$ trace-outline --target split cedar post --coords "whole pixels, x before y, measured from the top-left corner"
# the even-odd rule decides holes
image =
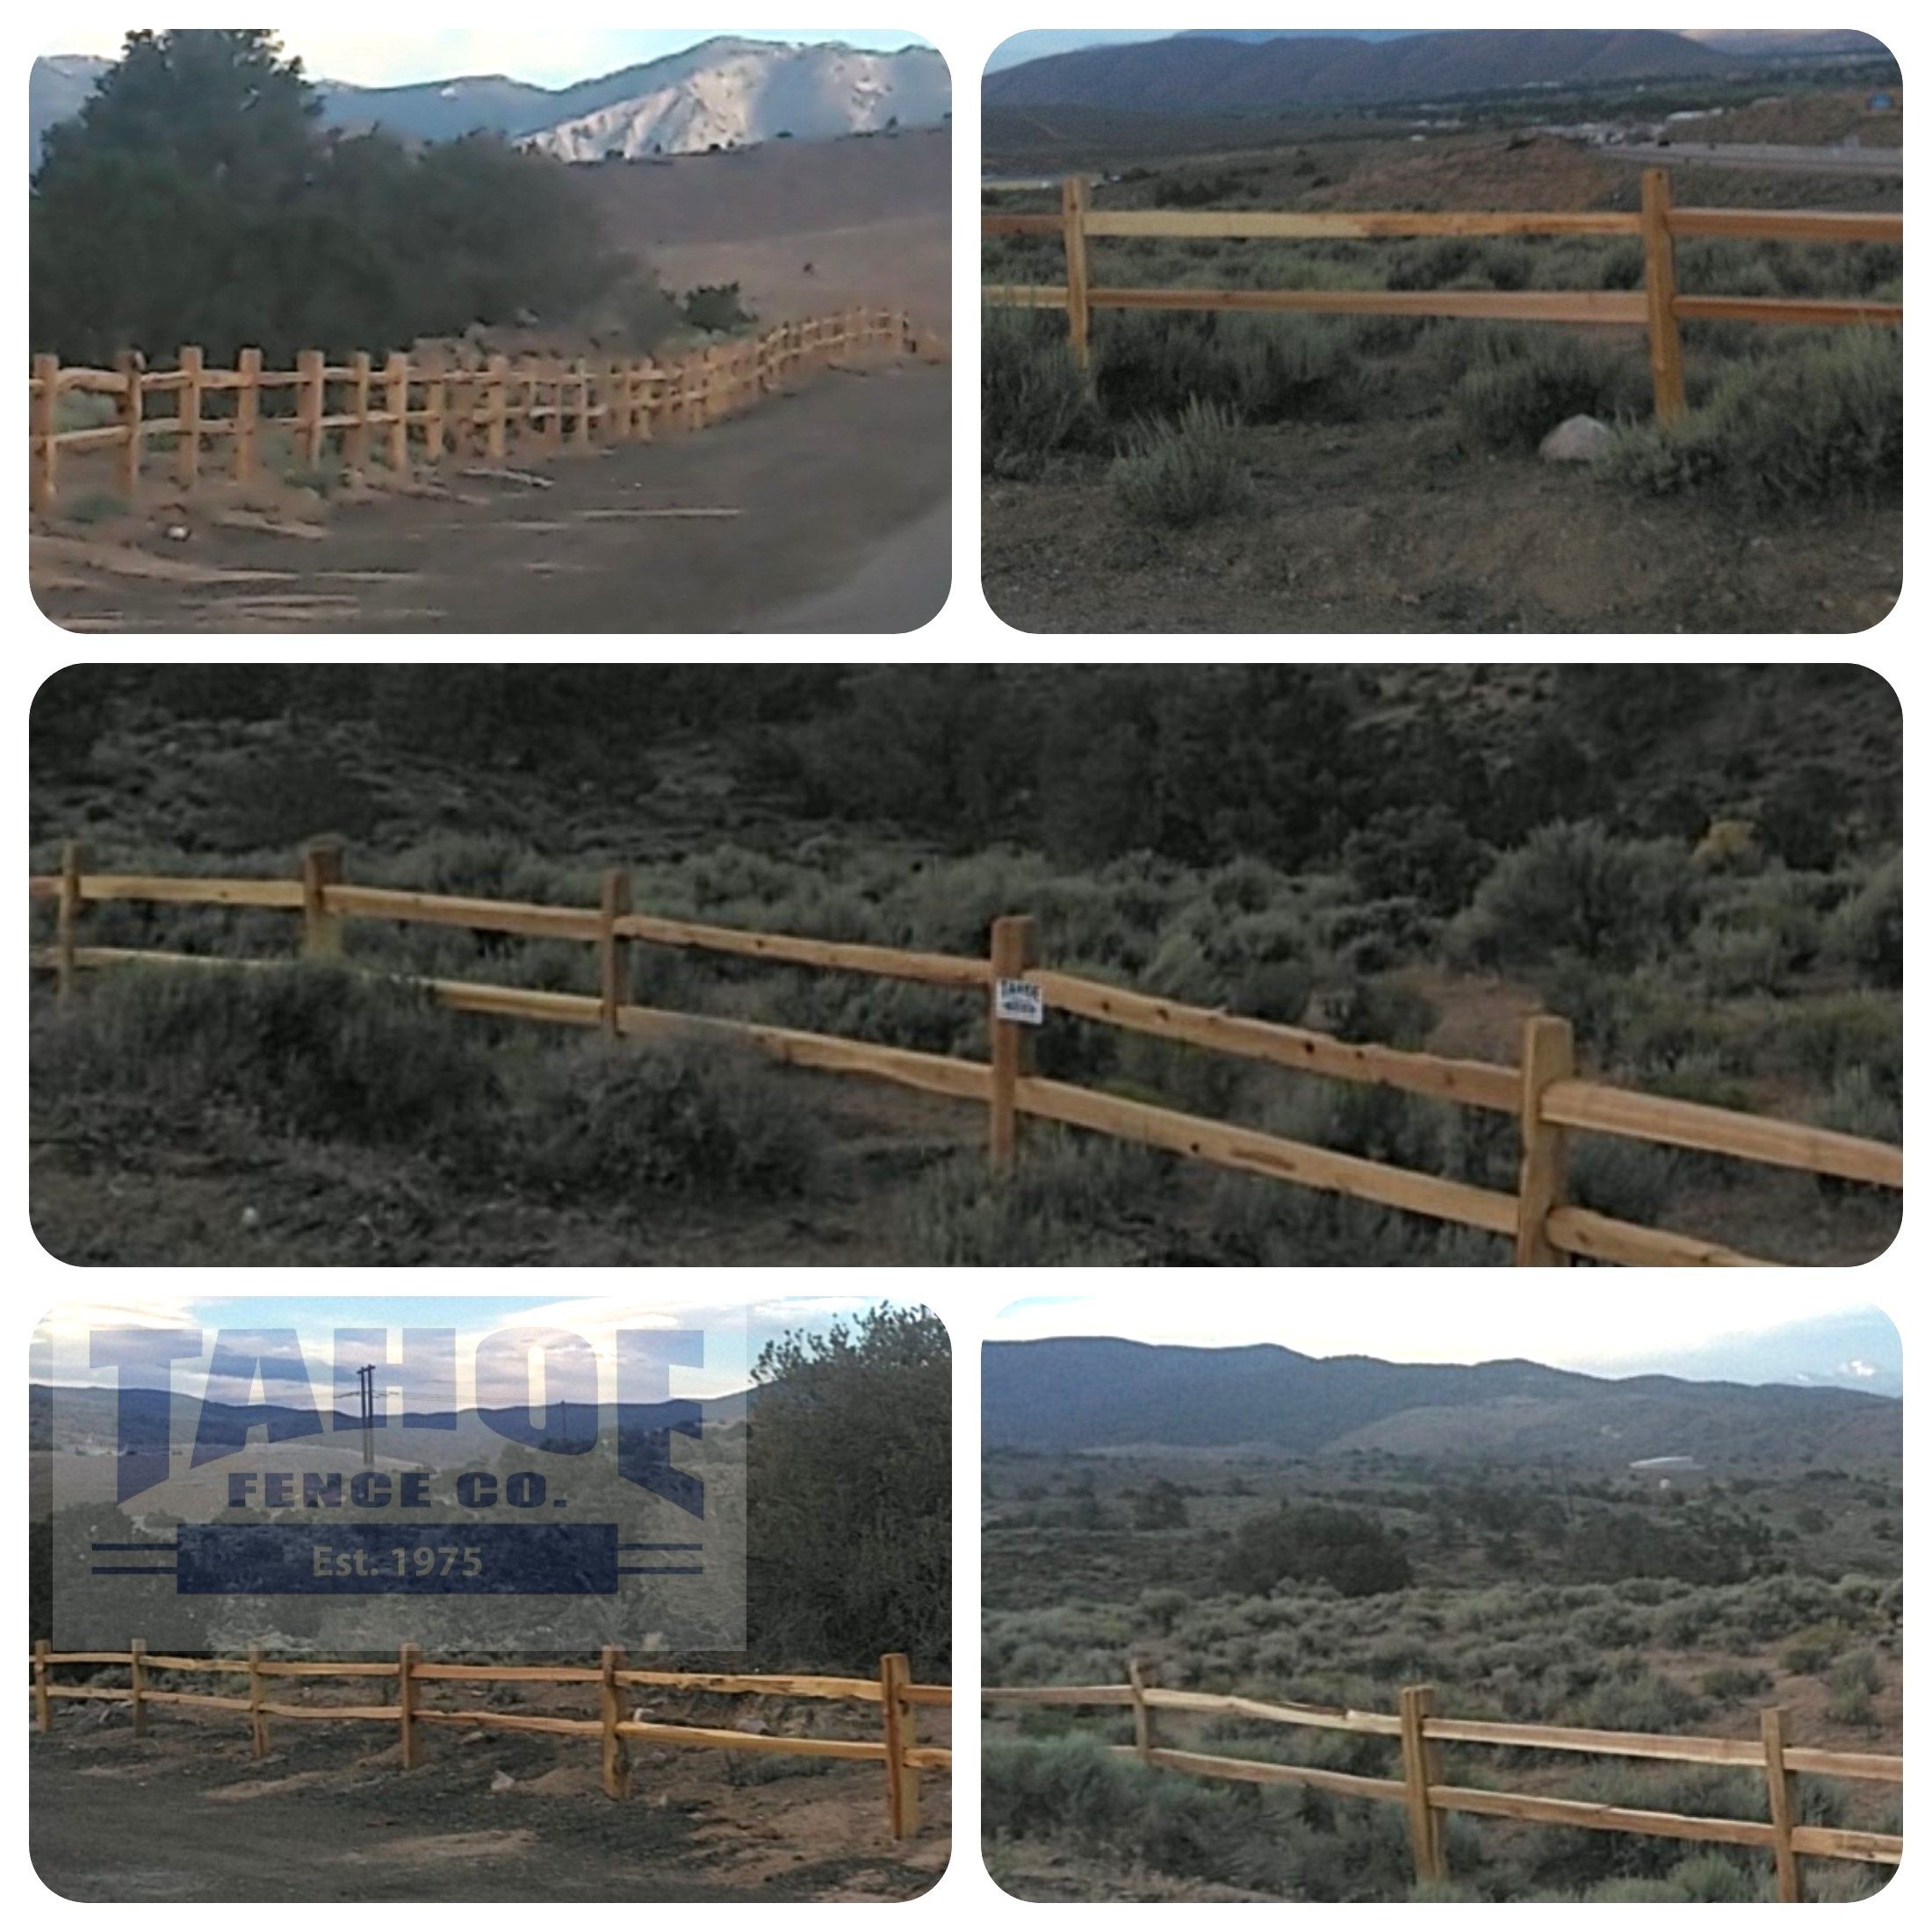
[[[385,412],[393,418],[388,427],[388,468],[400,475],[407,470],[407,402],[409,385],[409,358],[405,352],[392,352],[385,369]]]
[[[1434,1709],[1434,1691],[1429,1686],[1410,1686],[1400,1690],[1400,1710],[1402,1758],[1412,1848],[1418,1882],[1446,1877],[1443,1855],[1441,1814],[1430,1802],[1429,1786],[1441,1782],[1438,1748],[1424,1737],[1423,1726]]]
[[[303,903],[304,922],[302,956],[310,960],[338,958],[342,952],[342,919],[340,914],[328,912],[326,901],[326,888],[342,883],[344,873],[343,850],[337,845],[321,841],[306,847],[303,853]]]
[[[42,1734],[49,1731],[51,1717],[51,1701],[48,1690],[47,1662],[50,1643],[46,1638],[35,1641],[33,1660],[36,1727]]]
[[[486,380],[487,454],[488,461],[498,463],[506,461],[508,380],[508,364],[507,357],[494,354],[489,359]]]
[[[118,453],[118,480],[121,495],[132,503],[138,492],[142,458],[144,393],[141,386],[142,360],[135,351],[125,350],[117,357],[117,367],[125,386],[119,402],[119,423],[126,439]]]
[[[1674,246],[1669,223],[1673,199],[1668,169],[1647,169],[1642,175],[1641,212],[1646,272],[1645,285],[1650,362],[1656,415],[1661,422],[1669,422],[1683,415],[1685,407],[1681,341],[1675,310],[1676,296]]]
[[[1131,1657],[1128,1662],[1129,1683],[1133,1696],[1133,1712],[1135,1748],[1143,1764],[1150,1764],[1153,1744],[1150,1709],[1145,1700],[1145,1686],[1142,1664],[1138,1657]]]
[[[590,446],[591,378],[586,361],[580,357],[575,364],[575,380],[578,394],[578,403],[575,422],[575,442],[580,451],[587,451]]]
[[[998,1017],[998,984],[1000,979],[1021,978],[1033,962],[1033,920],[1025,915],[997,918],[991,927],[991,970],[992,984],[989,988],[991,1043],[990,1157],[996,1171],[1010,1171],[1015,1157],[1017,1143],[1015,1085],[1029,1056],[1025,1027]]]
[[[607,1646],[602,1649],[600,1693],[602,1725],[602,1759],[603,1787],[608,1796],[620,1799],[628,1796],[630,1774],[628,1745],[616,1728],[625,1717],[620,1688],[615,1674],[624,1666],[625,1653],[620,1647]]]
[[[179,366],[183,382],[177,392],[177,479],[183,490],[192,488],[198,480],[200,439],[201,402],[204,370],[204,351],[199,346],[187,345],[180,350]]]
[[[630,942],[616,934],[615,921],[632,911],[632,881],[628,868],[612,868],[604,872],[601,899],[602,930],[598,940],[602,1029],[614,1039],[620,1033],[619,1009],[631,1002]]]
[[[551,376],[554,389],[554,408],[546,419],[544,436],[546,446],[552,451],[561,451],[564,442],[564,422],[566,378],[564,366],[560,361],[555,361]],[[532,402],[534,407],[538,391],[533,386]]]
[[[420,1734],[416,1720],[420,1685],[415,1673],[420,1656],[419,1646],[407,1642],[400,1647],[398,1668],[398,1710],[400,1764],[405,1770],[415,1769],[420,1762]]]
[[[1777,1835],[1774,1849],[1779,1902],[1803,1902],[1801,1871],[1792,1843],[1792,1830],[1798,1818],[1794,1780],[1784,1766],[1784,1709],[1774,1706],[1761,1711],[1761,1732],[1764,1754],[1770,1818]]]
[[[1525,1020],[1522,1050],[1520,1117],[1521,1150],[1515,1261],[1517,1265],[1564,1265],[1567,1258],[1547,1240],[1546,1218],[1565,1199],[1567,1176],[1567,1136],[1563,1129],[1542,1121],[1542,1095],[1553,1083],[1573,1077],[1575,1071],[1574,1035],[1569,1021],[1557,1016],[1539,1013]]]
[[[890,1835],[896,1841],[917,1835],[920,1825],[919,1770],[905,1762],[905,1753],[914,1742],[914,1709],[904,1694],[910,1679],[909,1662],[904,1654],[889,1654],[881,1659],[881,1679]]]
[[[323,442],[322,418],[325,414],[326,368],[324,353],[318,350],[302,350],[297,357],[298,388],[297,431],[298,461],[304,469],[314,470],[321,465]]]
[[[344,461],[347,467],[361,469],[367,462],[372,362],[368,351],[356,351],[350,360],[350,414],[352,418],[344,436]]]
[[[654,412],[660,393],[657,366],[652,359],[647,358],[632,369],[631,400],[632,435],[637,441],[649,443],[654,438]]]
[[[30,501],[32,510],[44,511],[51,507],[56,490],[57,446],[55,440],[58,406],[59,357],[42,354],[32,357],[32,376],[37,387],[32,399],[30,447]]]
[[[83,847],[74,840],[63,842],[56,911],[56,998],[63,1004],[72,998],[77,978],[76,948],[77,923],[83,901],[81,888],[85,859]]]
[[[268,1755],[269,1742],[266,1716],[263,1707],[265,1698],[265,1681],[261,1671],[262,1650],[260,1645],[251,1645],[248,1652],[249,1689],[248,1697],[252,1755],[258,1761]]]
[[[257,346],[241,349],[236,364],[242,382],[235,393],[234,476],[236,482],[244,485],[254,481],[257,472],[257,443],[263,352]]]
[[[148,1735],[147,1690],[146,1642],[137,1637],[132,1640],[130,1654],[133,1736],[140,1738]]]
[[[425,384],[424,437],[426,464],[435,465],[441,462],[444,450],[445,423],[449,412],[449,384],[445,373],[439,366]]]
[[[1063,225],[1067,279],[1067,305],[1071,349],[1077,365],[1084,371],[1089,366],[1089,306],[1087,249],[1085,223],[1088,209],[1089,188],[1085,177],[1068,177],[1063,181]]]

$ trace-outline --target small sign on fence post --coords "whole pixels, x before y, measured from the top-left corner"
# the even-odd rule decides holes
[[[1044,1023],[1045,1006],[1042,989],[1037,983],[1020,978],[999,978],[995,984],[996,1017],[1012,1023],[1037,1027]]]
[[[1033,920],[1026,916],[1009,916],[994,919],[991,938],[991,1021],[989,1153],[996,1172],[1010,1169],[1015,1157],[1017,1143],[1016,1087],[1028,1057],[1027,1035],[1020,1028],[1040,1023],[1014,1016],[1038,1003],[1039,989],[1022,977],[1033,957]],[[1029,989],[1034,998],[1030,1003],[1009,989]]]

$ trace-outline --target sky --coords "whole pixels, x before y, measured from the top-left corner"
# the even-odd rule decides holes
[[[495,27],[389,32],[364,29],[279,28],[285,54],[300,56],[309,77],[379,87],[496,73],[549,88],[561,86],[668,55],[721,33],[756,40],[790,41],[841,40],[862,49],[891,51],[909,44],[931,44],[918,33],[890,28],[739,28],[721,24],[694,29],[573,29],[546,22],[539,31]],[[50,33],[40,52],[119,56],[126,29],[71,27]]]
[[[1265,1297],[1122,1292],[1106,1296],[1031,1296],[1003,1308],[988,1333],[995,1340],[1096,1335],[1208,1347],[1274,1343],[1317,1358],[1357,1353],[1403,1362],[1467,1363],[1517,1358],[1586,1373],[1612,1375],[1643,1373],[1695,1358],[1699,1375],[1724,1375],[1723,1359],[1734,1351],[1741,1363],[1761,1357],[1741,1340],[1799,1323],[1871,1311],[1868,1296],[1849,1289],[1836,1293],[1800,1278],[1787,1285],[1766,1272],[1753,1271],[1736,1287],[1700,1275],[1693,1289],[1617,1278],[1613,1299],[1561,1283],[1564,1293],[1460,1286],[1438,1294],[1313,1291],[1303,1301],[1286,1284]],[[1570,1277],[1588,1283],[1611,1277]],[[1728,1372],[1750,1380],[1743,1366]]]
[[[334,1379],[334,1335],[337,1328],[454,1327],[458,1331],[458,1400],[466,1406],[474,1399],[471,1368],[478,1339],[503,1328],[548,1327],[580,1334],[598,1354],[606,1399],[614,1399],[613,1335],[619,1327],[696,1327],[705,1330],[704,1366],[674,1371],[670,1394],[704,1400],[748,1387],[753,1366],[765,1344],[789,1330],[820,1330],[876,1302],[875,1297],[772,1296],[734,1302],[694,1295],[608,1295],[567,1298],[527,1293],[511,1296],[443,1295],[92,1298],[62,1304],[47,1313],[35,1332],[31,1374],[34,1380],[112,1388],[116,1372],[88,1369],[90,1332],[97,1328],[198,1329],[202,1331],[205,1368],[220,1330],[294,1330],[318,1399],[326,1399]],[[181,1395],[200,1397],[205,1380],[194,1363],[183,1359],[173,1367],[171,1387]]]
[[[1011,36],[996,48],[986,62],[985,71],[993,72],[1027,61],[1087,47],[1123,44],[1165,39],[1186,29],[1169,28],[1134,30],[1076,29],[1060,30],[1029,30]],[[1280,33],[1316,37],[1359,34],[1375,39],[1392,38],[1398,30],[1335,29],[1324,30],[1282,28]]]

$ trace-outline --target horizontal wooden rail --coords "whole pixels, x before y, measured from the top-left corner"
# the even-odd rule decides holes
[[[1150,1707],[1179,1710],[1200,1714],[1223,1715],[1309,1728],[1335,1729],[1361,1734],[1398,1736],[1401,1729],[1399,1717],[1341,1707],[1273,1704],[1233,1696],[1148,1687],[1143,1690],[1141,1701]]]
[[[1766,1759],[1759,1740],[1672,1735],[1496,1721],[1429,1718],[1423,1720],[1424,1735],[1431,1740],[1688,1763],[1727,1764],[1762,1768]]]
[[[1125,1707],[1135,1704],[1135,1692],[1128,1685],[1021,1687],[983,1684],[979,1692],[981,1701],[1030,1705],[1064,1705]]]
[[[1541,1095],[1541,1118],[1554,1124],[1814,1172],[1891,1188],[1903,1188],[1902,1150],[1830,1130],[1573,1079],[1553,1083]]]
[[[883,1761],[889,1755],[884,1743],[876,1741],[843,1740],[734,1731],[648,1722],[624,1721],[615,1727],[619,1735],[673,1745],[753,1752],[789,1754],[861,1761]]]
[[[634,912],[617,918],[613,927],[617,935],[668,947],[708,950],[772,961],[921,982],[968,990],[984,989],[991,977],[987,960],[715,926]]]
[[[1776,1845],[1778,1833],[1771,1823],[1653,1812],[1594,1801],[1528,1795],[1431,1784],[1427,1791],[1433,1808],[1526,1821],[1555,1824],[1700,1842],[1721,1842],[1770,1849]]]
[[[1750,1267],[1775,1265],[1712,1242],[1618,1220],[1588,1209],[1561,1205],[1549,1212],[1544,1228],[1552,1247],[1590,1260],[1633,1266],[1702,1266]]]
[[[1401,1799],[1405,1788],[1399,1781],[1339,1771],[1325,1768],[1287,1765],[1156,1747],[1143,1760],[1154,1767],[1197,1775],[1257,1784],[1284,1784],[1325,1791],[1337,1795],[1375,1799]],[[1136,1746],[1121,1745],[1109,1748],[1114,1756],[1140,1757]]]
[[[780,1676],[667,1672],[645,1669],[620,1669],[615,1673],[616,1682],[630,1686],[668,1686],[696,1691],[734,1695],[768,1695],[791,1698],[879,1702],[883,1694],[878,1680],[820,1676]],[[919,1690],[939,1693],[932,1701],[950,1702],[950,1686],[921,1686]]]
[[[1544,236],[1638,234],[1642,224],[1635,213],[1330,211],[1089,211],[1082,226],[1088,237],[1161,237],[1179,239],[1289,239]],[[1047,217],[1050,231],[1061,227],[1060,217]]]
[[[1903,244],[1903,214],[1791,210],[1752,210],[1673,206],[1669,214],[1669,230],[1676,237],[1712,237]]]
[[[597,912],[528,903],[511,902],[343,884],[326,886],[322,894],[325,912],[348,917],[380,919],[509,933],[525,936],[596,940],[602,928]]]
[[[1762,324],[1832,326],[1861,325],[1902,327],[1903,304],[1852,300],[1690,295],[1679,294],[1673,299],[1673,313],[1679,321],[1734,321]]]
[[[169,878],[140,875],[82,875],[79,897],[85,902],[133,901],[194,905],[227,905],[299,911],[304,902],[300,880],[220,878]]]
[[[426,1681],[532,1683],[593,1684],[602,1681],[600,1669],[573,1667],[442,1664],[432,1662],[418,1662],[412,1665],[411,1676]],[[375,1668],[394,1676],[398,1667],[385,1665]]]
[[[1642,327],[1647,314],[1642,293],[1623,291],[1356,290],[1184,288],[1134,288],[1092,285],[1087,290],[1088,305],[1093,308],[1189,310],[1341,314],[1381,314]],[[1017,306],[1061,306],[1048,302]]]

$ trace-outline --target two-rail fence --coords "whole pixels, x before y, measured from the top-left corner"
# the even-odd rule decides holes
[[[1803,1897],[1799,1859],[1805,1856],[1896,1865],[1902,1852],[1900,1835],[1801,1824],[1795,1780],[1800,1774],[1902,1784],[1902,1756],[1804,1748],[1787,1742],[1784,1709],[1763,1708],[1758,1741],[1614,1731],[1438,1717],[1431,1686],[1403,1688],[1398,1714],[1320,1706],[1271,1704],[1238,1697],[1164,1689],[1149,1684],[1136,1659],[1125,1685],[982,1688],[987,1703],[1123,1707],[1132,1710],[1135,1743],[1113,1747],[1114,1755],[1174,1772],[1260,1784],[1290,1784],[1340,1796],[1400,1803],[1406,1807],[1417,1879],[1446,1878],[1443,1818],[1453,1812],[1528,1822],[1769,1849],[1774,1857],[1779,1900],[1795,1903]],[[1584,1800],[1452,1784],[1445,1781],[1441,1747],[1449,1743],[1759,1770],[1765,1778],[1768,1816],[1761,1820],[1687,1815]],[[1164,1711],[1396,1739],[1400,1744],[1401,1777],[1385,1777],[1160,1747],[1155,1738],[1155,1713]]]
[[[1678,292],[1675,246],[1679,238],[1705,237],[1840,242],[1903,242],[1902,215],[1675,206],[1668,169],[1643,173],[1640,212],[1438,212],[1101,211],[1092,208],[1085,178],[1063,180],[1061,213],[982,213],[983,234],[1061,235],[1067,265],[1063,286],[988,285],[982,301],[991,306],[1065,308],[1072,354],[1083,368],[1089,363],[1091,312],[1097,307],[1402,315],[1646,328],[1656,414],[1664,422],[1681,416],[1685,407],[1680,322],[1713,320],[1774,324],[1902,324],[1902,303],[1684,294]],[[1090,279],[1087,243],[1095,238],[1159,237],[1194,240],[1287,240],[1580,235],[1640,237],[1643,244],[1644,283],[1636,290],[1419,290],[1149,289],[1094,285]]]
[[[451,1726],[600,1740],[603,1789],[616,1799],[629,1794],[631,1742],[876,1763],[885,1766],[889,1824],[894,1839],[912,1837],[920,1827],[920,1774],[951,1770],[951,1749],[918,1742],[917,1712],[920,1705],[951,1706],[951,1686],[915,1683],[903,1653],[883,1656],[877,1679],[825,1676],[719,1675],[630,1669],[623,1648],[605,1647],[597,1667],[425,1662],[417,1646],[403,1645],[393,1662],[266,1658],[256,1646],[242,1660],[151,1654],[138,1638],[126,1652],[53,1650],[47,1640],[37,1640],[32,1658],[36,1727],[50,1730],[53,1698],[96,1698],[131,1706],[133,1736],[148,1736],[150,1705],[186,1705],[243,1713],[249,1722],[254,1758],[269,1755],[270,1719],[370,1722],[397,1727],[402,1768],[415,1769],[422,1761],[422,1727]],[[880,1706],[882,1735],[876,1740],[792,1735],[632,1719],[622,1692],[641,1687],[757,1697],[873,1703]],[[597,1686],[600,1714],[595,1718],[436,1708],[422,1702],[422,1686],[443,1682],[473,1684],[572,1684]],[[348,1705],[270,1701],[269,1679],[348,1678],[393,1682],[395,1702]],[[153,1687],[153,1672],[246,1676],[246,1697]],[[125,1666],[131,1675],[128,1687],[54,1682],[54,1666]]]
[[[299,878],[176,877],[90,873],[78,845],[67,844],[59,874],[30,876],[30,897],[54,901],[54,945],[30,952],[30,965],[54,972],[60,999],[72,998],[82,970],[140,963],[261,968],[277,962],[81,944],[81,915],[87,904],[123,901],[281,910],[301,914],[304,957],[339,959],[349,919],[412,922],[590,944],[597,949],[600,992],[593,996],[433,977],[412,981],[444,1006],[465,1012],[601,1029],[611,1037],[678,1035],[739,1040],[797,1067],[874,1078],[987,1107],[994,1167],[1013,1164],[1020,1116],[1040,1118],[1234,1170],[1469,1227],[1513,1242],[1517,1265],[1567,1265],[1569,1259],[1647,1265],[1766,1265],[1721,1244],[1611,1217],[1566,1200],[1568,1142],[1572,1131],[1617,1135],[1892,1189],[1902,1189],[1902,1148],[1831,1130],[1627,1090],[1577,1077],[1572,1026],[1557,1015],[1532,1014],[1524,1021],[1520,1064],[1510,1065],[1345,1041],[1320,1032],[1193,1006],[1037,965],[1030,917],[997,918],[982,958],[710,925],[635,911],[629,869],[608,869],[596,908],[518,903],[347,883],[342,847],[323,842],[305,850]],[[1291,1070],[1503,1114],[1518,1121],[1520,1156],[1514,1194],[1342,1152],[1039,1076],[1031,1070],[1037,1028],[1063,1015]],[[638,942],[937,985],[987,999],[991,1047],[984,1063],[836,1035],[660,1009],[634,1002],[631,951]]]
[[[378,368],[366,351],[333,366],[320,350],[299,351],[294,371],[265,371],[259,349],[242,349],[234,371],[207,368],[201,348],[183,347],[176,371],[147,371],[131,352],[111,370],[61,366],[55,356],[35,356],[30,378],[30,508],[43,512],[56,501],[62,457],[101,449],[115,451],[117,491],[131,501],[139,492],[148,444],[172,442],[175,485],[191,490],[201,477],[204,444],[229,442],[228,475],[239,485],[256,480],[267,436],[286,436],[289,459],[299,471],[316,470],[331,437],[345,467],[362,468],[378,446],[389,472],[407,475],[413,459],[431,465],[464,456],[501,465],[515,440],[540,453],[642,441],[696,430],[748,407],[802,373],[840,357],[884,350],[912,353],[916,339],[904,312],[856,308],[786,325],[661,362],[648,357],[602,362],[492,356],[481,368],[452,368],[443,357],[391,354]],[[96,428],[59,429],[61,399],[83,393],[113,398],[117,420]],[[293,392],[291,408],[263,410],[263,397]],[[172,413],[148,415],[148,398],[173,396]]]

